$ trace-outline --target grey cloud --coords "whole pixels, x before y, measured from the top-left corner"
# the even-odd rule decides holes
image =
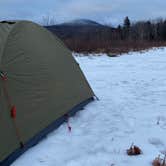
[[[165,8],[166,4],[166,1],[162,0],[123,0],[0,0],[0,19],[28,19],[37,21],[41,19],[43,15],[50,15],[55,16],[57,21],[61,22],[79,18],[87,18],[102,22],[105,22],[115,24],[121,23],[125,16],[129,16],[133,20],[141,20],[145,19],[162,17],[165,18],[166,16]]]

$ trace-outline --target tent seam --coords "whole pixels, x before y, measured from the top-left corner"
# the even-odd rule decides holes
[[[20,22],[16,22],[15,24],[9,32],[5,40],[4,45],[2,48],[2,55],[0,61],[0,69],[2,67],[2,63],[1,63],[3,58],[6,47],[6,45],[9,39],[9,37],[13,31],[17,26]]]

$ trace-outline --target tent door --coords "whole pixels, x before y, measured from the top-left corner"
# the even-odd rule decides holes
[[[17,139],[13,123],[12,119],[10,115],[10,111],[8,107],[6,99],[3,92],[2,86],[2,82],[0,79],[0,161],[2,161],[4,159],[15,150],[18,148],[19,148],[19,141]]]

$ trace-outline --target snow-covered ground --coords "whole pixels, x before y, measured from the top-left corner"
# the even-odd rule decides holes
[[[70,134],[67,130],[66,124],[64,124],[50,134],[49,134],[47,138],[21,156],[12,166],[114,166],[150,166],[153,159],[160,154],[164,153],[166,150],[166,48],[162,49],[156,49],[141,53],[132,53],[114,58],[107,57],[106,55],[100,56],[76,57],[76,59],[79,63],[96,95],[100,98],[100,101],[95,101],[86,106],[84,110],[77,113],[75,117],[71,118],[70,121],[72,127],[72,131]],[[135,156],[131,157],[126,155],[126,151],[132,143],[137,145],[142,149],[143,154],[139,156]]]

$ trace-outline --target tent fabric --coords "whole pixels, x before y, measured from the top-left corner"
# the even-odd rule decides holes
[[[0,23],[0,59],[1,61],[2,51],[3,53],[3,48],[5,45],[6,40],[8,36],[8,35],[13,27],[15,25],[6,23]]]
[[[0,139],[0,162],[7,158],[11,153],[20,148],[20,141],[18,139],[14,123],[10,115],[10,106],[6,95],[4,92],[4,83],[6,87],[8,95],[10,96],[11,104],[15,106],[17,110],[15,122],[16,123],[21,137],[21,141],[25,144],[36,135],[39,133],[56,120],[66,114],[70,110],[79,104],[93,97],[94,94],[82,72],[78,64],[73,58],[71,53],[59,39],[44,28],[32,22],[26,21],[19,21],[12,24],[4,23],[0,23],[0,71],[6,75],[7,79],[6,81],[0,79],[0,133],[2,133]]]

